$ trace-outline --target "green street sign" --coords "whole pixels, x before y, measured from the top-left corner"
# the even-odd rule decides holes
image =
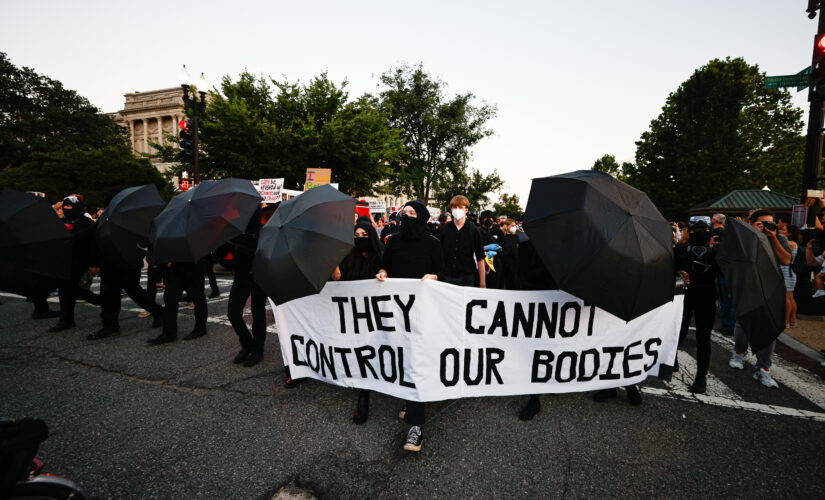
[[[796,75],[787,75],[766,77],[765,88],[801,87],[805,88],[808,86],[810,78],[809,75],[803,74]]]
[[[798,73],[796,74],[798,75],[810,75],[811,73],[811,66],[809,66]],[[798,86],[796,90],[800,91],[804,90],[808,88],[808,82],[806,82],[805,85]]]

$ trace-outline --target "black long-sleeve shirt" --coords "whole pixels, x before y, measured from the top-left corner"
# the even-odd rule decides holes
[[[440,247],[444,260],[444,273],[452,276],[477,272],[476,262],[484,259],[481,235],[478,229],[467,220],[459,231],[454,222],[450,221],[437,233],[440,241]],[[475,261],[473,256],[475,253]]]
[[[438,239],[431,235],[427,234],[418,239],[409,239],[404,237],[402,233],[392,235],[387,241],[382,260],[382,266],[389,278],[421,278],[427,274],[441,275],[443,268],[443,261],[441,247]]]

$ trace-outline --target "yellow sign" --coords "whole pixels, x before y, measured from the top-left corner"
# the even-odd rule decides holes
[[[306,176],[306,180],[304,188],[305,191],[321,185],[330,184],[331,176],[331,169],[316,168],[318,169],[307,169]]]

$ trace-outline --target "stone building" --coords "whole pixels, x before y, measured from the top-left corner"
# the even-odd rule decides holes
[[[161,144],[167,143],[164,134],[172,134],[177,137],[179,130],[178,122],[184,118],[183,107],[183,92],[181,87],[174,87],[164,89],[124,94],[125,104],[123,109],[111,115],[114,119],[129,130],[133,150],[137,153],[155,153],[149,142],[151,141]],[[166,171],[169,165],[152,160],[156,167],[161,171]]]

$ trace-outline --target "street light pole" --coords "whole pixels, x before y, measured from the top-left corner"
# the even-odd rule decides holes
[[[204,114],[206,103],[206,91],[198,91],[200,99],[198,100],[190,98],[189,94],[190,86],[187,84],[182,84],[184,108],[184,111],[188,111],[192,119],[193,151],[193,180],[194,184],[200,183],[199,164],[199,118]]]

